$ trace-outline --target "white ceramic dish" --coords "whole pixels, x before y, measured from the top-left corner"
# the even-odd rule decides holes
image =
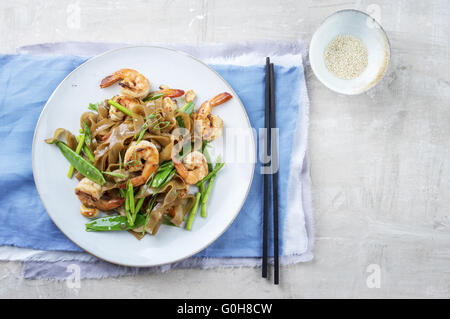
[[[74,193],[74,188],[77,183],[76,179],[69,180],[66,176],[68,167],[68,163],[57,147],[45,143],[44,139],[52,136],[55,129],[61,127],[77,133],[79,126],[79,119],[82,113],[88,111],[89,102],[98,102],[119,93],[120,89],[117,84],[105,89],[98,88],[102,78],[121,68],[130,68],[138,70],[148,78],[154,91],[162,83],[175,88],[192,89],[197,93],[197,104],[221,92],[227,91],[233,95],[232,99],[222,106],[214,109],[214,113],[223,119],[224,127],[242,128],[246,129],[250,128],[250,122],[240,99],[224,79],[207,65],[184,53],[160,47],[138,46],[113,50],[91,59],[77,68],[65,78],[50,97],[41,114],[35,130],[32,155],[34,179],[41,199],[49,215],[62,232],[76,244],[88,252],[100,258],[113,263],[130,266],[153,266],[174,262],[191,256],[207,247],[229,227],[239,212],[245,200],[251,184],[254,170],[255,144],[252,136],[250,140],[250,160],[245,163],[226,163],[215,183],[210,199],[207,218],[196,217],[192,231],[162,225],[156,236],[146,236],[140,241],[127,232],[86,232],[84,224],[89,221],[78,212],[80,204]]]
[[[310,45],[309,54],[309,58],[312,69],[317,78],[327,87],[336,92],[350,95],[359,94],[373,87],[384,75],[388,66],[390,57],[390,45],[386,34],[378,22],[364,12],[352,10],[339,11],[328,17],[316,31],[313,36]],[[349,80],[340,79],[330,72],[325,65],[324,53],[327,46],[333,39],[340,35],[351,35],[360,39],[366,47],[368,54],[368,64],[365,70],[359,77]]]

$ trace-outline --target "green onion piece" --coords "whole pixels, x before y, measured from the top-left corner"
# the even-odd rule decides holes
[[[118,103],[112,100],[108,100],[108,104],[116,108],[121,111],[127,115],[131,117],[133,117],[133,113],[129,110]]]
[[[193,222],[195,218],[196,212],[197,211],[201,195],[200,192],[197,192],[195,196],[195,202],[189,214],[189,216],[185,227],[187,230],[191,230]]]
[[[119,159],[119,170],[122,170],[122,161],[121,154],[120,151],[118,155]]]
[[[192,102],[190,102],[184,105],[184,106],[180,108],[180,112],[181,111],[190,115],[191,115],[194,109],[194,103]]]
[[[139,211],[141,208],[145,199],[146,198],[140,198],[137,203],[136,205],[136,209],[135,207],[136,212],[140,212]]]
[[[164,117],[160,114],[162,113],[157,112],[157,113],[154,112],[150,114],[147,118],[147,120],[154,119],[156,119],[153,121],[158,121],[162,119]]]
[[[142,233],[144,236],[145,232],[145,228],[148,223],[149,218],[155,203],[156,199],[156,193],[153,195],[148,208],[147,211],[146,220],[145,218],[144,228]]]
[[[133,225],[134,223],[135,215],[136,213],[135,208],[134,195],[134,191],[133,186],[130,180],[129,179],[128,188],[129,204],[131,215],[131,220],[130,224]]]
[[[176,173],[176,169],[173,169],[162,186],[160,187],[163,187],[167,185],[171,180]]]
[[[209,153],[207,149],[208,141],[203,141],[202,150],[203,154],[205,157],[207,161],[208,165],[208,172],[211,172],[213,169],[212,161]]]
[[[161,118],[162,117],[160,113],[153,113],[148,116],[146,121],[142,126],[140,131],[135,134],[134,138],[138,140],[136,141],[139,142],[143,137],[146,131],[149,127],[153,125],[153,124],[155,121],[158,125],[159,123],[158,122]],[[152,118],[157,118],[151,122],[149,122],[150,119],[154,119]],[[166,126],[170,124],[170,123],[166,125]]]
[[[143,128],[145,129],[142,129],[136,141],[136,142],[140,142],[142,139],[147,129],[147,127]]]
[[[135,160],[131,160],[129,161],[124,163],[126,167],[127,166],[128,166],[136,162]]]
[[[150,94],[142,100],[145,102],[152,100],[155,100],[160,98],[164,96],[166,94],[158,92],[155,92]]]
[[[216,165],[213,170],[213,171],[210,172],[205,178],[200,181],[196,183],[196,187],[197,186],[199,187],[202,182],[204,183],[213,177],[224,165],[224,163],[216,163]]]
[[[203,203],[203,199],[205,192],[205,185],[202,181],[199,186],[201,197],[201,217],[205,217],[206,215],[206,207],[204,207],[205,205]]]
[[[209,141],[205,140],[203,140],[202,143],[202,153],[208,146]]]
[[[75,151],[76,154],[80,154],[85,141],[85,136],[86,135],[82,134],[78,136],[78,144]],[[74,167],[71,165],[70,164],[69,170],[67,176],[72,179],[74,171]]]
[[[128,186],[125,192],[125,204],[124,204],[126,216],[127,216],[130,221],[131,219],[131,215],[129,215],[130,207],[129,197],[128,192]]]
[[[215,176],[212,176],[206,189],[202,196],[201,215],[202,217],[206,217],[207,214],[206,211],[207,202],[209,198],[212,188],[214,181],[217,175],[213,175]]]
[[[148,223],[151,212],[151,211],[152,210],[148,211],[146,217],[145,215],[145,220],[143,226],[144,226],[143,228],[142,235],[145,235],[146,230],[145,228]]]
[[[165,128],[170,125],[170,122],[168,121],[161,121],[163,122],[158,122],[154,127],[153,125],[153,129],[161,130]],[[165,126],[160,126],[163,124]]]
[[[84,120],[83,121],[85,137],[85,144],[89,146],[91,143],[92,138],[92,134],[90,128]]]
[[[125,199],[125,211],[127,219],[130,225],[134,224],[133,223],[133,222],[130,210],[130,197],[129,186],[131,182],[132,181],[128,180],[127,183]]]
[[[154,195],[153,195],[148,208],[148,211],[151,212],[154,206],[156,199],[157,192],[156,194],[156,191]]]
[[[183,120],[181,116],[177,116],[176,119],[179,127],[181,128],[185,128],[185,125]]]
[[[194,104],[193,102],[189,102],[179,109],[179,111],[183,112],[189,115],[191,115],[194,109]],[[179,127],[184,128],[185,128],[185,125],[183,120],[181,116],[177,116],[176,119]]]
[[[217,168],[216,173],[212,174],[211,176],[207,187],[205,191],[204,189],[204,182],[205,181],[201,182],[201,186],[200,189],[203,189],[201,200],[201,216],[205,218],[207,214],[206,211],[207,202],[209,198],[215,179],[217,175],[217,171],[222,167],[223,167],[224,163],[221,163],[220,156],[216,159],[216,163],[215,167],[213,171]]]
[[[123,179],[125,179],[127,176],[124,174],[119,173],[115,172],[108,172],[104,171],[103,174],[104,174],[115,177]]]
[[[190,153],[192,152],[192,144],[189,140],[189,142],[185,143],[184,144],[180,151],[176,156],[179,161],[180,159],[180,161]],[[185,150],[184,145],[188,145],[188,146]]]
[[[92,163],[96,162],[95,161],[95,157],[88,146],[86,145],[83,146],[83,151]]]
[[[98,103],[89,103],[89,105],[88,109],[93,111],[98,112]]]
[[[139,132],[136,133],[134,137],[136,140],[139,137],[140,140],[147,129],[148,128],[148,124],[146,121],[142,126]]]

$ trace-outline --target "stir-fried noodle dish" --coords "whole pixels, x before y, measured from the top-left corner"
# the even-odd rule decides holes
[[[83,113],[80,119],[80,130],[76,136],[61,127],[56,130],[53,137],[46,140],[47,144],[55,144],[70,164],[67,176],[71,179],[74,175],[79,181],[75,189],[75,193],[81,203],[80,213],[90,219],[86,224],[86,231],[128,231],[140,239],[147,233],[155,235],[162,224],[181,227],[190,230],[198,209],[202,218],[207,216],[207,204],[217,173],[224,165],[219,157],[212,161],[208,152],[208,143],[222,134],[223,123],[220,117],[212,114],[213,108],[231,99],[232,95],[226,92],[216,95],[205,101],[196,110],[196,93],[192,90],[173,89],[166,85],[160,85],[158,90],[152,91],[148,79],[137,71],[130,69],[121,69],[106,77],[100,82],[100,89],[118,83],[121,88],[121,94],[101,102],[89,105],[89,111]],[[107,214],[99,217],[99,210]]]

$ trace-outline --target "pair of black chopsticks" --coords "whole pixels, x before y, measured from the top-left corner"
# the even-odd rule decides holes
[[[270,189],[269,191],[270,181],[269,177],[272,176],[273,213],[273,220],[274,276],[274,284],[279,284],[279,262],[278,239],[278,153],[277,140],[278,136],[272,137],[272,128],[276,128],[275,84],[274,71],[274,66],[269,57],[266,58],[265,81],[265,126],[266,130],[264,148],[265,146],[265,156],[270,155],[271,159],[270,166],[272,170],[269,175],[265,170],[264,179],[264,194],[263,217],[263,247],[262,270],[262,277],[267,278],[268,266],[268,227],[270,203]],[[265,165],[270,164],[265,162]]]

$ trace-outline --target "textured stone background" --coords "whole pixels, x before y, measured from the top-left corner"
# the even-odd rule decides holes
[[[260,269],[177,270],[166,273],[111,279],[82,281],[80,289],[69,289],[65,282],[21,280],[21,263],[0,263],[0,297],[131,297],[253,297],[257,298],[274,297],[375,297],[450,297],[450,74],[449,61],[450,1],[304,1],[244,0],[222,1],[193,0],[155,1],[60,1],[14,1],[0,0],[0,53],[13,53],[16,47],[35,43],[72,40],[143,43],[159,41],[192,43],[217,42],[258,39],[303,40],[308,43],[314,31],[325,17],[339,9],[354,8],[370,12],[377,16],[388,33],[392,46],[392,59],[386,76],[379,85],[365,94],[349,97],[336,94],[326,89],[307,68],[308,89],[311,101],[310,138],[316,237],[315,257],[314,262],[283,267],[280,286],[276,287],[260,278]],[[380,271],[380,288],[368,288],[367,279],[378,266]]]

